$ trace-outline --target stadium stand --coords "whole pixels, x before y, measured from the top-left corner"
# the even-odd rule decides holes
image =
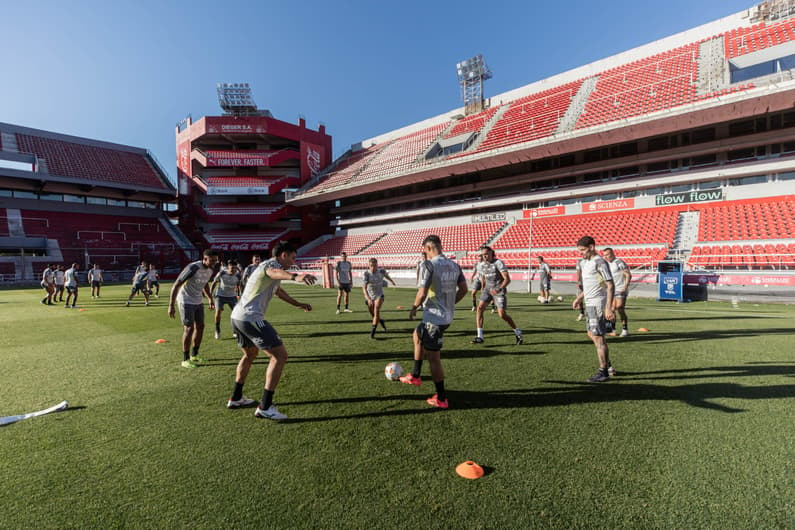
[[[444,135],[444,138],[452,138],[459,135],[480,131],[486,123],[497,111],[500,107],[496,106],[461,119]]]
[[[790,19],[777,23],[767,24],[763,23],[755,24],[749,27],[743,27],[730,30],[724,36],[726,57],[732,59],[750,53],[795,40],[795,20]]]
[[[35,154],[39,159],[44,159],[49,173],[62,176],[105,182],[110,182],[130,186],[141,186],[160,189],[169,189],[147,159],[142,154],[38,136],[16,133],[19,152]]]
[[[728,202],[700,208],[699,241],[707,242],[712,241],[748,241],[770,239],[784,239],[791,238],[795,232],[795,196],[783,196],[766,199],[756,199]]]
[[[378,239],[386,234],[383,232],[369,234],[345,235],[334,237],[327,240],[303,253],[302,257],[313,257],[338,256],[343,252],[350,255],[353,255],[358,253]]]
[[[362,254],[371,256],[375,255],[406,254],[412,255],[416,258],[422,246],[422,241],[428,234],[437,234],[443,239],[445,252],[468,251],[476,249],[487,242],[506,223],[499,221],[467,225],[446,226],[395,231],[388,234],[364,250]]]
[[[447,127],[447,122],[433,126],[428,127],[401,137],[395,140],[380,150],[372,160],[354,176],[360,182],[380,179],[390,174],[403,171],[416,163],[418,158],[427,150],[433,140]]]

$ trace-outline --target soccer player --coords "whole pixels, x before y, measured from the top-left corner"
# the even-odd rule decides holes
[[[234,309],[240,292],[240,287],[241,281],[237,260],[230,260],[227,264],[226,269],[221,269],[215,277],[209,291],[215,295],[215,332],[214,337],[216,340],[220,339],[220,326],[221,316],[224,305],[230,306],[230,311]]]
[[[479,252],[478,257],[478,262],[475,263],[470,279],[473,283],[473,287],[471,291],[472,305],[471,311],[477,311],[477,294],[481,291],[482,287],[481,280],[481,270],[483,262],[483,256]]]
[[[438,235],[428,235],[423,242],[423,247],[429,259],[424,262],[421,280],[409,317],[412,321],[420,305],[425,304],[422,321],[413,332],[414,352],[414,364],[412,373],[400,378],[401,382],[417,386],[421,385],[421,369],[424,358],[428,360],[436,391],[434,395],[425,401],[431,406],[445,409],[449,407],[444,384],[445,376],[440,357],[444,331],[448,328],[454,317],[455,304],[467,295],[467,283],[459,266],[442,254],[442,243]]]
[[[63,302],[63,294],[65,287],[65,269],[63,264],[57,266],[57,268],[54,272],[54,287],[55,291],[52,298],[59,302]]]
[[[253,254],[251,263],[244,270],[241,279],[241,289],[245,289],[245,286],[250,276],[262,261],[260,254]]]
[[[612,248],[607,248],[603,250],[603,256],[609,265],[615,288],[615,292],[613,305],[613,309],[621,319],[622,323],[622,330],[619,336],[624,337],[629,336],[628,329],[628,320],[625,309],[626,300],[627,300],[630,281],[632,276],[628,266],[624,261],[616,257]]]
[[[584,305],[587,322],[587,333],[595,345],[599,364],[599,370],[587,380],[591,382],[603,382],[608,380],[610,375],[615,374],[610,361],[609,350],[605,336],[609,329],[608,322],[614,320],[613,306],[614,286],[609,264],[595,252],[595,240],[589,236],[584,236],[577,241],[577,249],[582,257],[578,264],[578,282],[582,283],[583,290],[573,302],[574,310]]]
[[[45,297],[41,300],[41,304],[46,305],[54,305],[52,300],[55,290],[55,264],[48,264],[48,266],[43,270],[40,284],[46,293]]]
[[[67,296],[64,307],[69,308],[71,303],[71,308],[75,308],[78,297],[78,278],[77,274],[79,270],[79,266],[77,263],[73,263],[70,269],[67,269],[64,276],[65,288],[67,292]]]
[[[145,306],[149,306],[149,300],[150,292],[148,283],[149,279],[149,268],[146,261],[142,261],[140,266],[137,267],[132,282],[131,291],[125,306],[130,306],[130,303],[133,297],[139,292],[143,293],[145,300]]]
[[[295,264],[296,249],[287,242],[280,242],[274,247],[271,259],[259,265],[250,276],[239,302],[232,311],[231,320],[233,331],[237,333],[238,345],[242,350],[243,354],[237,366],[235,384],[232,396],[226,406],[231,409],[253,406],[256,402],[243,396],[243,387],[250,369],[260,350],[264,351],[270,358],[265,377],[265,384],[261,398],[254,417],[275,420],[283,420],[288,417],[279,411],[273,403],[273,397],[288,357],[287,350],[275,329],[264,318],[270,301],[274,295],[286,302],[307,312],[313,310],[310,304],[298,302],[285,292],[280,285],[282,280],[290,280],[312,286],[317,280],[314,276],[304,273],[293,273],[286,270]]]
[[[199,350],[202,341],[205,321],[204,314],[203,295],[209,299],[209,306],[212,311],[215,307],[209,288],[209,283],[219,259],[219,255],[217,251],[210,249],[204,251],[202,260],[190,263],[183,269],[172,287],[168,309],[169,318],[175,318],[175,305],[178,305],[183,328],[182,344],[183,352],[183,359],[181,366],[185,368],[197,368],[197,363],[204,362],[199,356]]]
[[[367,306],[369,311],[372,316],[372,325],[370,337],[374,338],[379,322],[385,332],[387,330],[385,322],[381,317],[380,313],[384,300],[383,288],[387,280],[396,285],[385,269],[378,267],[378,263],[376,258],[370,258],[369,263],[369,269],[364,272],[362,288]]]
[[[102,271],[99,267],[99,265],[95,263],[92,268],[88,270],[87,280],[91,287],[91,294],[92,298],[100,298],[100,292],[103,281]]]
[[[507,287],[511,281],[508,269],[501,260],[497,259],[492,248],[484,244],[480,250],[483,261],[479,275],[483,288],[479,302],[477,306],[476,318],[477,336],[471,341],[474,345],[484,343],[483,331],[484,312],[489,303],[493,301],[497,309],[499,317],[508,324],[514,332],[517,345],[521,345],[523,341],[522,331],[516,325],[514,321],[507,312]]]
[[[341,252],[341,259],[335,264],[335,273],[338,289],[336,304],[336,314],[340,314],[340,309],[341,301],[344,296],[344,307],[343,312],[348,313],[353,312],[349,308],[349,297],[352,286],[352,264],[347,260],[347,256],[346,252]]]
[[[539,275],[540,285],[540,302],[546,304],[550,303],[550,295],[552,275],[550,267],[544,260],[543,256],[537,256]]]
[[[154,294],[155,298],[159,298],[159,273],[157,269],[154,264],[149,264],[148,285],[151,296],[153,286],[155,289]]]

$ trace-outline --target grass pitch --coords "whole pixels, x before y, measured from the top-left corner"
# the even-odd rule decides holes
[[[291,418],[282,424],[253,418],[253,410],[226,410],[240,353],[229,334],[228,309],[223,316],[223,340],[215,341],[209,324],[201,353],[209,362],[195,371],[179,367],[181,324],[166,317],[168,285],[149,308],[138,298],[130,308],[123,306],[128,286],[106,286],[101,300],[90,300],[89,289],[81,289],[81,311],[40,305],[41,290],[0,290],[0,416],[34,411],[68,399],[70,410],[0,427],[0,460],[2,464],[0,527],[297,528],[792,528],[795,524],[795,361],[792,351],[795,309],[782,305],[732,307],[725,303],[672,304],[630,298],[631,329],[648,328],[649,332],[609,340],[613,363],[620,374],[604,385],[585,382],[597,367],[594,348],[567,302],[543,307],[526,295],[510,294],[510,312],[525,332],[525,345],[515,347],[512,333],[496,315],[486,314],[486,344],[471,346],[475,317],[464,300],[446,337],[443,358],[451,409],[434,411],[423,401],[434,392],[425,362],[421,388],[386,381],[382,370],[390,360],[411,369],[411,324],[406,318],[415,291],[388,288],[385,317],[390,331],[370,340],[368,316],[357,292],[352,293],[354,314],[334,315],[334,291],[284,284],[292,295],[315,306],[308,314],[274,299],[268,314],[291,354],[274,402]],[[486,467],[487,476],[471,482],[454,474],[456,464],[470,459]],[[261,357],[251,371],[245,395],[259,399],[267,359]]]

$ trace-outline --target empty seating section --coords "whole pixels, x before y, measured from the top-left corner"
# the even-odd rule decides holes
[[[477,249],[488,241],[505,223],[501,221],[495,221],[485,223],[395,231],[387,235],[363,251],[362,254],[370,256],[376,255],[407,254],[418,256],[422,248],[422,241],[427,235],[435,234],[440,236],[445,252],[462,251],[472,251]]]
[[[269,243],[275,240],[284,234],[288,230],[282,229],[276,229],[272,230],[260,230],[249,232],[245,232],[237,230],[211,230],[204,235],[209,243]]]
[[[693,247],[688,263],[694,268],[717,269],[790,269],[795,268],[795,240],[787,243],[756,243],[746,242],[741,244],[705,245],[698,245]]]
[[[61,176],[162,189],[167,188],[148,161],[144,154],[130,152],[17,133],[16,136],[19,152],[34,154],[39,158],[44,159],[49,173]]]
[[[374,241],[384,235],[383,232],[368,234],[346,235],[331,238],[316,246],[302,253],[306,256],[320,257],[331,256],[337,256],[344,252],[351,256],[359,252]]]
[[[530,141],[549,136],[555,132],[562,118],[580,87],[582,80],[578,80],[564,85],[526,96],[511,102],[509,108],[489,130],[484,141],[479,146],[477,151],[484,151]]]
[[[407,170],[417,162],[418,157],[426,151],[436,137],[447,127],[447,123],[441,123],[403,136],[393,141],[381,150],[376,157],[355,176],[357,182],[377,180],[394,173]]]
[[[726,202],[700,208],[699,227],[699,241],[740,241],[774,239],[789,239],[795,234],[795,196],[789,195],[780,197]]]
[[[734,29],[724,34],[725,54],[728,59],[733,58],[795,40],[795,19],[789,19],[784,21],[768,25],[761,23],[749,27]]]
[[[211,215],[241,215],[248,216],[252,215],[261,216],[267,216],[275,213],[284,208],[284,204],[277,204],[273,205],[258,203],[216,203],[204,207],[204,210]]]
[[[600,74],[595,89],[589,98],[577,123],[577,128],[587,127],[620,119],[649,113],[695,101],[697,97],[696,92],[696,84],[698,73],[698,57],[699,43],[694,43],[608,70]]]
[[[673,244],[678,218],[678,210],[669,208],[603,213],[575,215],[560,217],[536,219],[532,226],[532,248],[574,247],[578,239],[586,234],[593,236],[600,248],[609,245],[646,245],[654,243],[669,246]],[[530,243],[530,223],[526,220],[520,220],[509,228],[493,245],[495,249],[516,249],[527,248]]]
[[[659,260],[664,260],[668,252],[668,248],[661,245],[644,247],[614,247],[616,255],[626,262],[629,267],[646,267],[653,268]],[[534,270],[537,266],[537,256],[542,255],[551,268],[574,268],[581,257],[577,249],[532,249],[531,254],[531,261]],[[498,258],[502,260],[510,269],[521,270],[528,270],[528,251],[501,251],[496,253]],[[478,259],[476,252],[466,256],[460,263],[466,270],[471,270]]]
[[[444,137],[449,138],[468,133],[479,131],[485,124],[495,113],[499,109],[499,105],[473,115],[464,118],[458,121]]]
[[[22,210],[22,224],[27,237],[44,237],[58,241],[60,248],[80,248],[96,246],[113,247],[128,247],[140,244],[176,244],[157,218],[117,216],[80,213],[81,214],[27,210]]]
[[[366,164],[371,161],[374,156],[379,153],[383,146],[382,144],[353,153],[343,160],[323,177],[320,182],[313,187],[311,191],[315,192],[333,188],[347,184],[356,173]]]

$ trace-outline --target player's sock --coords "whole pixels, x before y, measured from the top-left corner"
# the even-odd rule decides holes
[[[199,347],[194,346],[192,349],[192,353],[191,356],[194,357],[198,357],[199,353]]]
[[[376,332],[377,326],[378,325],[372,325],[372,328],[370,333],[370,337],[373,338],[374,338]]]
[[[188,361],[190,356],[188,351],[183,351],[183,353],[184,361]]]
[[[236,382],[234,388],[233,394],[231,399],[234,401],[238,401],[242,398],[243,394],[243,389],[244,383]]]
[[[412,376],[416,378],[419,378],[421,374],[421,370],[423,362],[423,360],[419,359],[421,360],[414,360],[414,364],[412,372]]]
[[[348,304],[345,304],[344,310],[345,308],[346,310],[349,309]]]
[[[436,389],[437,397],[438,401],[445,401],[446,399],[446,395],[444,385],[444,380],[441,381],[435,382],[434,383]]]
[[[215,328],[216,332],[220,333],[220,322],[216,323],[215,324]]]
[[[340,308],[340,304],[336,304],[338,305],[336,307],[338,311]]]
[[[272,405],[273,401],[274,391],[264,390],[260,401],[259,408],[262,410],[266,410]]]
[[[478,337],[482,339],[483,337],[483,328],[477,328],[477,337]]]

